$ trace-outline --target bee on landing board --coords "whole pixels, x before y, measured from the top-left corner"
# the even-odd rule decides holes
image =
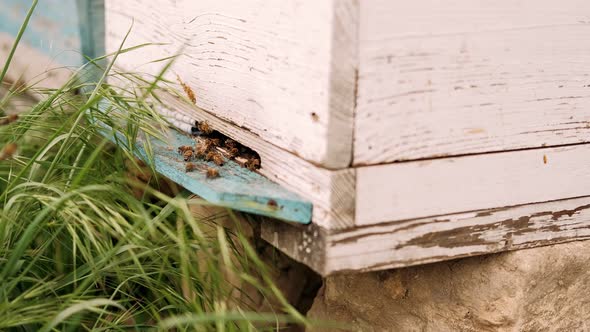
[[[207,143],[198,143],[196,146],[195,153],[195,157],[200,159],[205,158],[206,155],[209,149],[209,144]]]
[[[188,149],[190,150],[185,150],[183,154],[184,160],[185,161],[189,161],[193,159],[193,154],[194,154],[192,149]]]
[[[185,165],[185,172],[190,172],[196,169],[196,165],[193,163],[190,162]]]
[[[223,166],[224,162],[224,158],[217,152],[212,151],[208,152],[205,158],[206,161],[211,161],[215,163],[215,164],[219,166]]]
[[[187,151],[189,150],[194,151],[194,148],[192,146],[188,146],[184,145],[185,146],[179,146],[178,149],[178,153],[182,155],[183,154]]]
[[[208,168],[206,172],[206,177],[209,178],[215,178],[219,177],[219,171],[215,169],[211,168]]]
[[[224,158],[218,153],[217,153],[213,156],[212,160],[215,164],[219,166],[223,166],[224,164]]]
[[[207,161],[212,161],[215,154],[215,152],[209,151],[206,155],[204,159]]]

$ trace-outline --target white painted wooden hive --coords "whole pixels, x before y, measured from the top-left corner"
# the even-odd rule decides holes
[[[228,0],[124,1],[106,0],[107,53],[116,51],[134,19],[133,27],[126,45],[165,43],[145,50],[121,55],[117,64],[125,69],[158,73],[163,62],[149,63],[182,52],[169,73],[173,81],[177,75],[197,92],[197,108],[171,103],[196,120],[208,120],[215,128],[257,151],[262,157],[261,173],[313,202],[313,225],[305,228],[269,222],[263,225],[263,236],[292,256],[325,274],[348,270],[382,269],[589,237],[590,193],[590,134],[590,42],[590,2],[585,0],[457,1],[325,0]]]

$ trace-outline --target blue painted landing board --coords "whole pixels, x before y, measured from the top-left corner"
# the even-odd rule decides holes
[[[173,129],[167,129],[165,141],[150,139],[153,152],[153,159],[156,171],[182,186],[191,192],[215,204],[238,210],[294,222],[307,224],[311,222],[312,204],[259,174],[242,167],[236,162],[229,160],[220,167],[211,162],[201,161],[192,161],[198,168],[191,172],[186,172],[184,159],[177,153],[177,148],[182,145],[194,146],[194,139]],[[110,140],[126,143],[125,139],[120,134],[115,136],[113,130],[106,130],[105,134]],[[208,179],[205,172],[206,168],[216,168],[219,172],[219,178]],[[148,162],[147,156],[140,139],[138,143],[138,157]]]

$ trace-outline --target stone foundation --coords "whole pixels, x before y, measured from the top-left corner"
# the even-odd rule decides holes
[[[348,324],[357,331],[590,331],[590,240],[464,259],[389,271],[350,275],[330,276],[326,280],[307,316],[312,319],[334,320]],[[312,328],[311,331],[339,331],[332,328]]]

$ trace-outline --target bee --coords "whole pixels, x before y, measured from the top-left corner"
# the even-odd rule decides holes
[[[210,151],[206,154],[205,159],[207,161],[212,161],[214,157],[217,154],[214,152]]]
[[[213,146],[215,147],[220,146],[221,141],[220,140],[219,138],[211,138],[210,140],[209,138],[209,143]]]
[[[547,164],[548,160],[548,159],[546,155],[543,155],[543,160],[544,164]]]
[[[217,153],[213,156],[212,160],[215,164],[219,166],[223,166],[224,164],[224,158],[219,154]]]
[[[196,103],[196,99],[195,94],[191,88],[187,84],[182,81],[178,75],[177,74],[177,79],[182,87],[189,100],[194,104]]]
[[[253,171],[260,168],[260,160],[256,158],[249,158],[246,162],[244,166],[250,170]]]
[[[200,132],[201,131],[203,134],[208,135],[210,134],[214,131],[213,130],[207,121],[200,121],[197,126]]]
[[[223,166],[224,162],[224,158],[222,157],[220,153],[212,151],[211,151],[209,152],[208,152],[205,158],[206,161],[213,161],[216,165],[221,166]]]
[[[192,160],[194,154],[192,149],[188,149],[190,150],[185,150],[183,154],[184,160],[184,161],[188,161]]]
[[[236,142],[233,140],[229,138],[227,138],[224,142],[224,146],[231,149],[234,148],[236,148]]]
[[[278,208],[278,204],[277,203],[274,199],[270,199],[267,203],[267,205],[273,209],[277,209]]]
[[[6,117],[1,119],[0,120],[0,125],[7,125],[12,123],[16,121],[17,121],[19,116],[16,114],[11,114]]]
[[[219,177],[219,171],[216,169],[212,168],[208,168],[206,172],[206,177],[209,178],[215,178]]]
[[[178,153],[182,155],[187,151],[194,151],[194,148],[192,146],[188,146],[184,145],[183,146],[179,146],[178,149]]]
[[[209,149],[209,144],[207,143],[199,143],[196,146],[195,158],[203,159],[206,155]]]
[[[234,158],[238,156],[239,152],[239,150],[237,148],[233,147],[234,148],[230,148],[228,152],[230,157],[230,158]]]
[[[0,154],[0,160],[5,160],[12,157],[16,152],[18,147],[16,143],[9,143],[5,145],[1,153]]]
[[[194,163],[188,162],[190,163],[185,164],[185,172],[190,172],[196,169],[196,165]]]

